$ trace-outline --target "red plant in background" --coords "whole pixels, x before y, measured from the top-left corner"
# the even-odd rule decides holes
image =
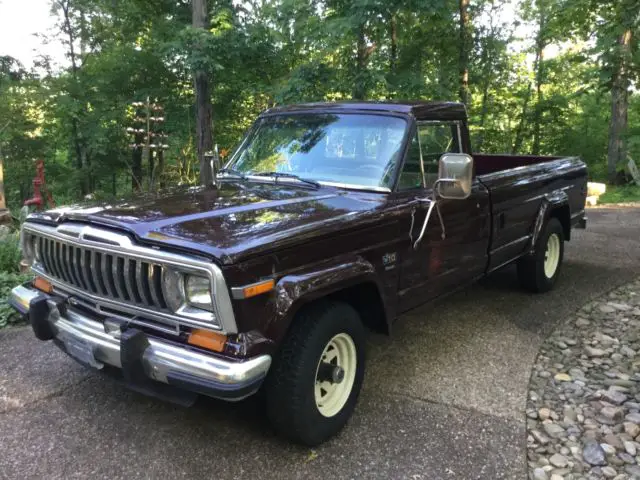
[[[35,206],[36,210],[42,210],[45,202],[42,193],[43,191],[46,196],[47,206],[49,208],[54,208],[55,204],[51,193],[46,186],[44,171],[44,160],[40,159],[36,161],[36,175],[33,180],[33,186],[34,194],[32,198],[28,199],[24,202],[24,206]]]

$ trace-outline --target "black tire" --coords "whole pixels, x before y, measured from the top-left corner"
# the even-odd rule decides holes
[[[555,284],[560,272],[562,264],[564,251],[564,231],[560,222],[557,218],[551,217],[544,226],[535,247],[533,254],[525,256],[518,261],[517,266],[519,280],[522,286],[528,290],[538,293],[546,292],[552,289]],[[545,271],[545,265],[547,249],[550,239],[554,234],[559,240],[559,248],[557,265],[551,277]]]
[[[320,301],[309,306],[298,314],[283,344],[275,358],[268,377],[265,382],[265,395],[268,418],[278,433],[296,442],[309,446],[315,446],[325,441],[338,433],[348,421],[356,405],[364,376],[365,366],[365,330],[358,314],[351,306],[343,302],[327,301]],[[352,340],[355,347],[357,361],[352,388],[344,406],[333,416],[324,416],[318,408],[314,394],[319,361],[328,343],[337,335],[342,333],[347,334]]]

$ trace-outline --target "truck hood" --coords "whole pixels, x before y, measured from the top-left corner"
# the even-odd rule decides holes
[[[161,244],[184,250],[199,252],[218,259],[223,264],[235,263],[245,256],[263,253],[343,228],[345,223],[372,212],[383,201],[384,195],[362,192],[352,192],[331,188],[311,189],[293,184],[256,183],[241,181],[223,181],[219,187],[190,187],[106,203],[90,205],[75,205],[32,214],[28,220],[59,224],[71,221],[114,227],[132,234],[143,243]]]

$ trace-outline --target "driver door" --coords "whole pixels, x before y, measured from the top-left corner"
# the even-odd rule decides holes
[[[450,200],[438,199],[437,203],[440,213],[434,208],[422,239],[416,246],[430,203],[419,200],[432,198],[434,184],[438,176],[438,160],[443,153],[461,153],[459,127],[456,122],[426,122],[417,124],[417,130],[401,172],[398,184],[399,195],[412,205],[410,213],[409,234],[402,252],[399,288],[399,312],[406,311],[442,294],[464,285],[483,274],[486,268],[490,228],[490,205],[488,190],[475,178],[470,196],[464,200]],[[425,181],[422,186],[422,173],[423,168]]]

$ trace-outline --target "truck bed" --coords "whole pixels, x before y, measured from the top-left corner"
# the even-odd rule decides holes
[[[559,156],[545,156],[523,155],[493,154],[473,154],[475,169],[477,175],[484,175],[514,168],[548,162],[562,158]]]
[[[585,164],[577,157],[497,155],[474,154],[474,160],[477,177],[490,193],[492,209],[492,229],[490,251],[489,271],[496,269],[523,254],[530,245],[536,220],[543,202],[551,198],[563,205],[560,211],[565,217],[567,227],[565,241],[570,239],[570,227],[583,217],[586,193],[587,173]]]

